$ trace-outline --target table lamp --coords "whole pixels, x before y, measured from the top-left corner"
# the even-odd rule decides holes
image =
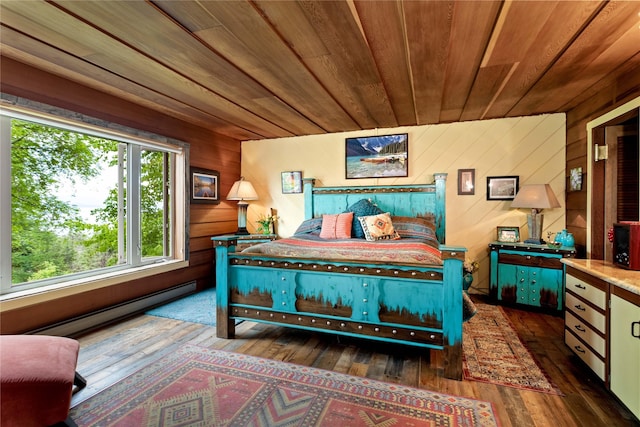
[[[561,206],[549,184],[531,184],[522,186],[516,195],[511,205],[512,208],[531,208],[531,213],[527,216],[529,232],[529,238],[524,243],[541,244],[545,242],[541,239],[543,216],[541,213],[542,209],[556,208]]]
[[[236,234],[241,235],[248,235],[249,233],[246,228],[247,212],[247,207],[248,205],[247,200],[258,200],[258,196],[252,184],[241,176],[240,180],[236,181],[233,185],[227,196],[227,200],[238,200],[238,229]]]

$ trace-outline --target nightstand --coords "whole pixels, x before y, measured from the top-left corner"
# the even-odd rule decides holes
[[[276,240],[277,236],[274,234],[251,234],[247,235],[237,235],[237,240],[236,251],[239,252],[247,248],[261,243],[265,243],[271,241]]]
[[[574,247],[550,248],[546,245],[515,243],[492,242],[489,246],[490,250],[490,296],[497,301],[510,304],[519,304],[562,311],[564,303],[565,268],[560,259],[564,258],[575,257],[576,252]]]

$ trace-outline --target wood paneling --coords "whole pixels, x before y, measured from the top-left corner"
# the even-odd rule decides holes
[[[611,84],[619,70],[639,62],[640,34],[637,30],[640,4],[632,1],[383,1],[283,1],[261,0],[217,1],[145,1],[115,2],[54,0],[0,2],[0,45],[3,55],[125,100],[236,139],[247,140],[328,133],[561,112],[573,108]]]
[[[219,170],[220,174],[220,194],[224,196],[240,175],[240,142],[231,138],[128,102],[108,94],[78,85],[70,81],[3,57],[0,62],[3,92],[45,103],[123,125],[185,141],[190,145],[191,165]],[[118,304],[194,280],[199,289],[213,285],[213,248],[210,238],[213,234],[224,234],[237,230],[237,214],[236,205],[223,200],[219,205],[192,205],[190,219],[190,267],[152,277],[125,283],[10,311],[1,311],[0,316],[0,332],[4,334],[24,332]]]
[[[587,232],[587,182],[595,177],[586,175],[587,171],[587,123],[636,97],[640,96],[640,62],[633,60],[633,67],[629,69],[630,64],[626,64],[624,68],[616,76],[615,80],[567,112],[567,144],[567,165],[566,170],[567,178],[571,167],[582,167],[584,175],[582,192],[567,193],[567,229],[574,234],[579,256],[586,256]],[[602,208],[604,192],[600,190],[593,193],[592,204],[598,207],[593,213],[592,241],[604,242],[604,228]],[[597,245],[591,254],[591,258],[604,259],[604,245]],[[598,169],[594,169],[594,173],[601,173]]]

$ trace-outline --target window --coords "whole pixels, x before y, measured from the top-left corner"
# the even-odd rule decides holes
[[[2,110],[0,117],[0,260],[1,294],[81,280],[99,275],[126,271],[184,259],[185,255],[186,167],[186,144],[133,130],[126,133],[110,124],[108,128],[82,122],[16,108]]]

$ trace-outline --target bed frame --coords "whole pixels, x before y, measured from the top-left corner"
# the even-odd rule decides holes
[[[442,350],[444,354],[444,377],[462,380],[462,326],[463,320],[462,283],[465,248],[445,246],[445,194],[446,174],[436,174],[434,184],[416,185],[354,187],[314,187],[314,179],[304,179],[305,218],[317,217],[325,213],[339,213],[360,199],[370,199],[382,209],[398,216],[434,216],[443,258],[443,266],[429,266],[413,264],[332,261],[324,259],[296,259],[235,252],[237,240],[233,235],[213,237],[216,256],[217,337],[233,338],[235,331],[235,319],[240,319],[381,341],[404,344],[421,348]]]

